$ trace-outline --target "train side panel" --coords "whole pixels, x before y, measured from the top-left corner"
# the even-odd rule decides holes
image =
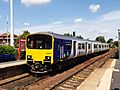
[[[69,58],[70,58],[72,46],[72,41],[70,40],[66,40],[55,38],[54,39],[54,63],[65,60]]]

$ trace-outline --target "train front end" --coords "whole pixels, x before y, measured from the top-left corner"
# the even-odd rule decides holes
[[[42,73],[47,72],[52,70],[53,58],[53,47],[54,43],[53,45],[54,40],[52,36],[51,35],[41,34],[31,34],[33,35],[29,35],[27,38],[27,42],[26,55],[26,59],[27,63],[31,68],[31,72],[36,73]]]

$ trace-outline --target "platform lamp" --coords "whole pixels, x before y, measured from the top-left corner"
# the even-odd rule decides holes
[[[7,17],[7,22],[6,20],[7,26],[7,47],[9,42],[8,41],[8,34],[9,36],[8,27],[8,14]]]
[[[14,36],[13,38],[14,34],[14,17],[13,19],[14,15],[14,11],[13,13],[14,9],[13,4],[13,0],[10,0],[10,31],[11,29],[10,40],[11,40],[10,43],[11,46],[14,46]]]
[[[118,29],[118,44],[119,56],[119,61],[120,59],[120,29]]]

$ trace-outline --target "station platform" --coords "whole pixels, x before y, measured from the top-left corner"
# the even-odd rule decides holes
[[[21,60],[17,61],[13,61],[5,62],[0,63],[0,69],[6,68],[10,67],[15,66],[26,64],[26,60]]]
[[[92,73],[78,88],[77,86],[77,90],[120,90],[120,71],[119,73],[120,67],[120,61],[116,59],[111,59],[107,61],[102,67],[97,69],[94,71]]]

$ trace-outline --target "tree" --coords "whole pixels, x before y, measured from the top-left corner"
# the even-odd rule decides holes
[[[114,44],[117,48],[118,46],[118,41],[114,41]]]
[[[20,35],[20,39],[26,39],[27,37],[30,33],[30,32],[26,30],[22,32],[24,33]]]
[[[115,46],[113,42],[113,39],[111,38],[109,39],[108,39],[107,43],[109,43],[110,48],[116,47]]]
[[[68,33],[64,33],[64,36],[69,36],[74,37],[72,34]],[[77,38],[83,39],[84,38],[80,35],[78,36],[74,36]]]
[[[104,36],[98,36],[95,40],[100,42],[105,43],[106,42]]]
[[[82,39],[84,38],[80,35],[78,36],[76,37]]]
[[[64,33],[64,36],[72,36],[72,34],[68,33]]]
[[[113,43],[113,39],[111,38],[106,42],[109,43]]]
[[[24,32],[16,39],[15,46],[17,49],[19,46],[19,40],[22,39],[26,39],[27,37],[30,33],[29,31],[25,30],[26,31],[22,31]]]

